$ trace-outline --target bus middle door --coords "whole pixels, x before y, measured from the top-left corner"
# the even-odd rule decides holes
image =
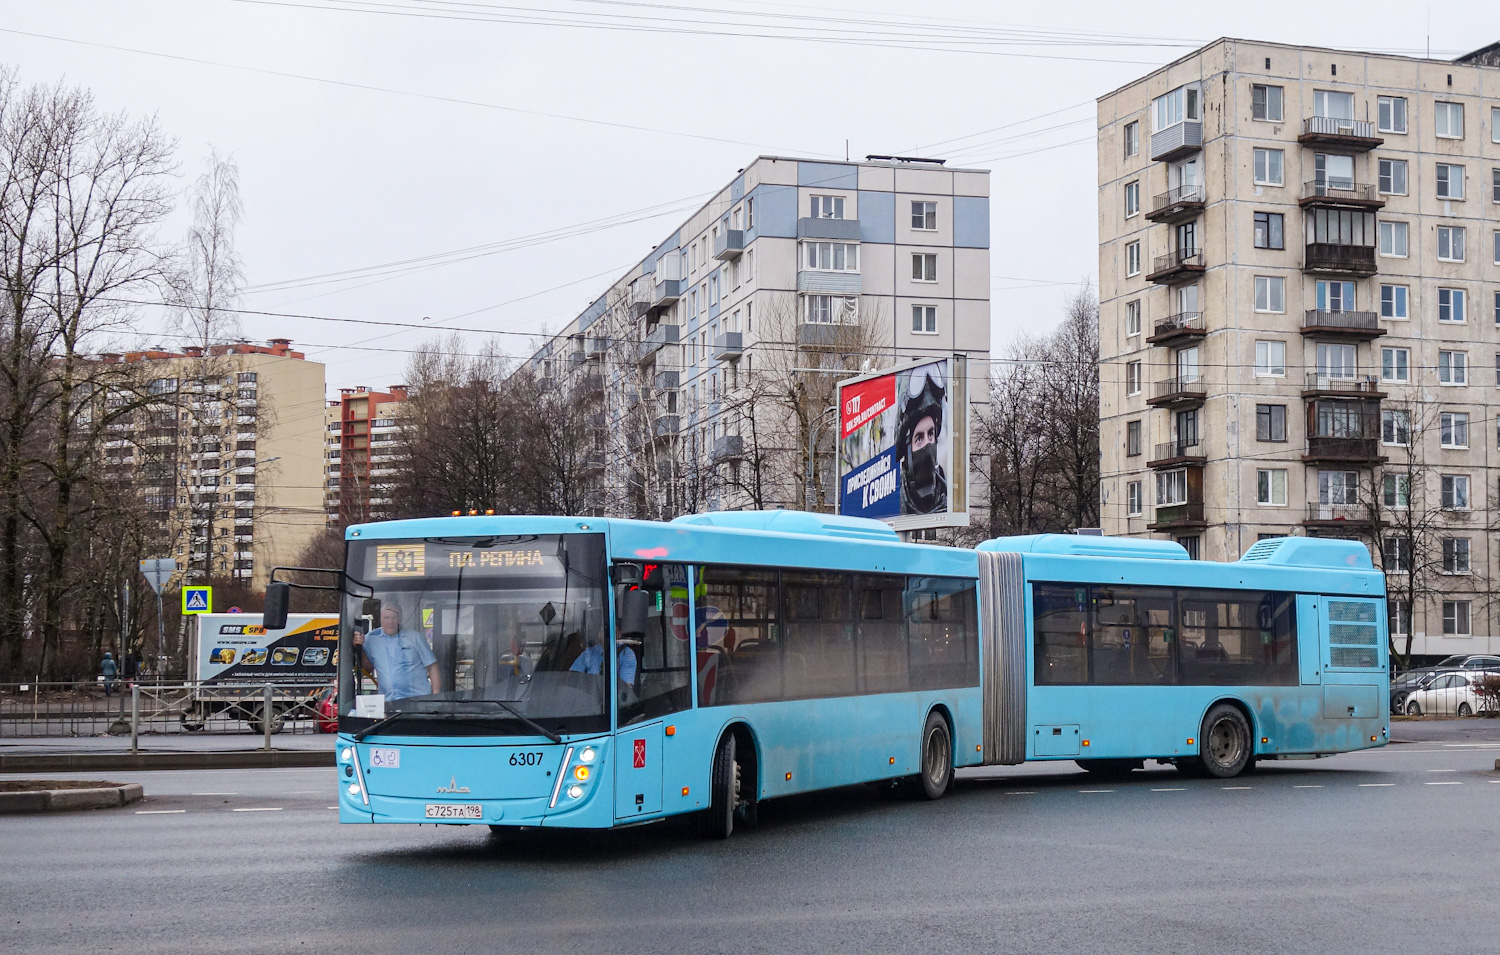
[[[626,822],[633,818],[653,815],[662,812],[664,728],[659,720],[651,723],[632,725],[617,731],[615,742],[616,781],[615,786],[615,817],[617,822]]]
[[[1298,595],[1296,613],[1298,640],[1298,659],[1301,685],[1317,685],[1322,682],[1321,673],[1324,651],[1320,618],[1320,596]]]

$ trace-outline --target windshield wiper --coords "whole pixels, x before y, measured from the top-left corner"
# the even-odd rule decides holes
[[[429,719],[448,719],[452,717],[446,714],[426,713],[410,711],[399,711],[381,719],[367,727],[353,734],[353,739],[357,742],[363,741],[365,737],[396,720],[404,718]]]
[[[353,737],[356,742],[362,741],[367,736],[397,719],[406,718],[449,720],[455,720],[465,715],[476,716],[481,714],[466,714],[460,711],[441,713],[418,711],[399,711],[388,716],[355,733]],[[506,711],[523,724],[555,743],[561,743],[562,739],[560,735],[544,727],[520,713],[503,700],[482,700],[448,701],[443,702],[484,703],[497,705]]]
[[[502,708],[511,714],[519,721],[555,743],[562,743],[562,738],[559,734],[547,729],[524,715],[504,701],[492,699],[469,701],[470,702],[492,703]]]

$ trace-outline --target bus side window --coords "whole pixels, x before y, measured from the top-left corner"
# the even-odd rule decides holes
[[[1084,684],[1089,682],[1088,649],[1087,642],[1088,608],[1087,586],[1035,584],[1033,592],[1035,654],[1035,684],[1040,685]]]
[[[699,694],[700,705],[713,705],[773,701],[783,698],[782,653],[779,624],[780,597],[776,572],[757,568],[707,566],[700,568],[702,583],[698,585],[700,608],[696,614]]]
[[[902,609],[905,579],[898,576],[862,575],[856,579],[856,591],[860,680],[859,689],[863,693],[903,692],[909,689],[907,636],[905,630],[905,615]]]
[[[910,577],[908,581],[908,621],[910,681],[911,689],[933,689],[978,685],[976,584],[973,580],[933,577]]]
[[[836,572],[789,570],[782,572],[782,590],[785,601],[785,699],[847,696],[856,692],[855,653],[850,606],[850,575]]]
[[[1093,624],[1091,628],[1091,652],[1094,684],[1161,685],[1175,682],[1170,635],[1171,592],[1157,588],[1142,588],[1095,584],[1092,589]]]

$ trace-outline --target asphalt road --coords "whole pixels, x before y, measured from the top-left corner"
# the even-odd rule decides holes
[[[932,805],[905,802],[858,788],[766,803],[760,828],[719,844],[700,841],[686,825],[662,824],[606,833],[528,832],[495,839],[482,827],[340,827],[334,822],[332,769],[127,773],[147,786],[148,802],[117,810],[0,820],[0,952],[418,952],[435,955],[469,952],[847,952],[1204,953],[1493,951],[1500,947],[1500,912],[1493,889],[1500,835],[1500,720],[1421,725],[1418,742],[1313,762],[1272,764],[1236,781],[1191,780],[1163,767],[1104,784],[1060,763],[964,773],[950,797]]]

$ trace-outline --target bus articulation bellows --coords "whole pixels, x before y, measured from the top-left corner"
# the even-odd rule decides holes
[[[1194,561],[1174,542],[1044,534],[991,540],[972,550],[902,542],[881,522],[794,511],[695,514],[667,523],[592,518],[473,516],[360,525],[349,528],[339,646],[340,821],[606,828],[697,812],[706,833],[721,837],[754,820],[764,799],[857,783],[891,781],[921,798],[941,798],[959,767],[1071,759],[1093,773],[1125,773],[1155,759],[1190,773],[1230,778],[1261,760],[1321,756],[1385,744],[1389,732],[1385,582],[1358,542],[1304,537],[1261,540],[1234,563]]]

